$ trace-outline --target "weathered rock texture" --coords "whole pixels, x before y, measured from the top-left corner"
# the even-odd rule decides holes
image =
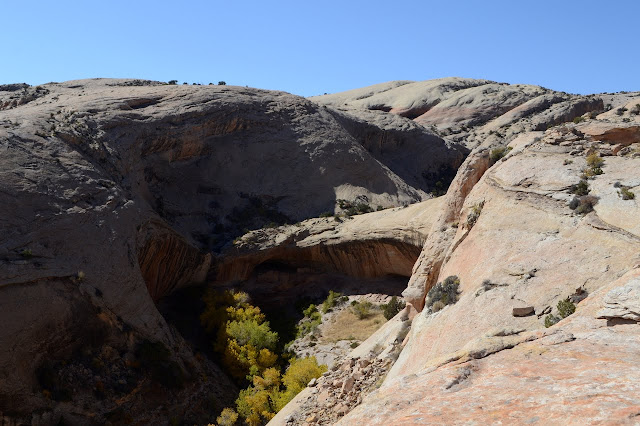
[[[357,277],[376,277],[390,275],[410,276],[412,267],[442,204],[442,199],[433,199],[406,207],[395,208],[356,216],[317,218],[277,228],[267,228],[250,232],[235,241],[222,258],[217,268],[217,281],[246,280],[259,265],[269,262],[286,264],[293,268],[318,268],[325,271],[334,271]]]
[[[548,126],[570,121],[591,111],[602,112],[604,108],[603,100],[596,96],[577,96],[530,85],[511,85],[485,80],[454,78],[443,78],[418,82],[408,81],[395,81],[335,94],[312,97],[314,101],[353,113],[354,110],[365,111],[378,110],[413,119],[416,123],[429,126],[452,141],[459,141],[472,149],[487,141],[497,142],[525,131],[545,130]],[[608,101],[617,104],[620,100],[616,98]]]
[[[149,422],[166,413],[151,406],[196,408],[199,389],[212,394],[220,404],[231,404],[233,385],[210,363],[203,367],[159,313],[154,303],[182,286],[205,280],[215,262],[215,252],[247,228],[252,229],[271,223],[290,223],[336,209],[337,198],[391,208],[428,199],[429,180],[420,175],[460,165],[467,150],[402,117],[367,123],[341,116],[311,101],[285,93],[226,86],[173,86],[150,81],[92,79],[30,87],[26,85],[0,85],[0,316],[0,410],[20,420],[34,411],[54,413],[52,422],[57,422],[64,411],[81,425],[88,412],[99,423],[114,409],[136,414],[133,420]],[[120,395],[117,403],[85,402],[91,408],[71,415],[71,404],[48,401],[36,371],[46,361],[70,362],[87,342],[82,338],[93,323],[104,331],[104,343],[112,346],[122,356],[131,355],[142,338],[162,342],[188,376],[191,399],[170,392],[145,408]],[[418,246],[395,241],[388,246],[402,256],[417,256]],[[402,160],[417,176],[409,185],[391,169],[402,170]],[[370,154],[363,143],[376,138],[377,154]],[[209,376],[217,391],[205,390],[203,376]],[[396,154],[404,143],[417,155]],[[407,259],[399,269],[407,274],[411,264]],[[201,422],[202,418],[183,417],[185,421]],[[391,154],[391,168],[382,163]]]
[[[381,388],[342,420],[345,424],[376,423],[532,421],[632,422],[638,408],[637,332],[635,295],[640,248],[640,218],[636,199],[623,199],[623,190],[640,192],[638,94],[578,96],[525,85],[507,85],[484,80],[450,78],[425,82],[394,82],[310,100],[284,93],[228,86],[174,86],[139,80],[85,80],[32,87],[24,85],[0,85],[0,370],[0,409],[3,420],[39,423],[167,422],[173,412],[191,424],[207,420],[206,401],[213,395],[212,412],[232,403],[234,387],[214,364],[197,355],[160,314],[154,303],[189,283],[218,278],[216,286],[238,279],[281,296],[272,300],[290,304],[293,288],[314,292],[314,283],[350,278],[385,288],[390,295],[411,276],[404,294],[410,305],[404,314],[414,320],[399,357]],[[187,382],[181,391],[157,386],[138,372],[136,346],[143,338],[163,343]],[[446,197],[400,210],[392,209],[348,220],[319,219],[288,227],[250,233],[232,246],[230,242],[250,229],[296,222],[327,212],[338,212],[337,199],[390,208],[424,201],[447,190]],[[569,208],[572,186],[579,182],[588,155],[595,151],[604,157],[603,173],[588,181],[590,194],[599,198],[594,211],[581,215]],[[434,314],[424,303],[428,290],[449,275],[460,276],[460,301]],[[574,315],[545,331],[542,318],[562,299],[587,295]],[[391,325],[370,337],[388,353],[400,348]],[[54,375],[66,385],[63,395],[46,394],[46,361],[58,367]],[[496,163],[495,147],[508,144],[514,149]],[[535,315],[513,317],[513,309],[532,305]],[[335,413],[345,415],[353,403]]]
[[[620,187],[637,193],[640,185],[640,139],[634,134],[640,122],[637,114],[613,111],[577,123],[520,135],[510,140],[512,151],[494,165],[489,161],[490,141],[474,150],[462,165],[445,198],[444,208],[433,226],[404,295],[420,313],[414,319],[407,343],[379,391],[367,398],[338,424],[402,424],[433,423],[456,424],[579,422],[613,424],[634,423],[640,409],[638,397],[640,370],[633,365],[638,349],[637,281],[640,274],[640,233],[637,226],[640,213],[636,199],[624,199]],[[599,152],[603,159],[602,173],[587,180],[589,195],[599,198],[594,211],[582,215],[569,207],[573,190],[587,166],[586,155]],[[460,277],[460,301],[435,313],[424,305],[428,289],[451,274]],[[544,315],[555,312],[556,303],[568,297],[577,303],[577,312],[547,330],[543,326]],[[536,315],[513,317],[514,309],[532,306]],[[639,97],[625,105],[640,103]]]

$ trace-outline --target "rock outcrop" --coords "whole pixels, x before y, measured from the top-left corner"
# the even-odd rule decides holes
[[[603,99],[597,96],[578,96],[530,85],[511,85],[485,80],[454,78],[443,78],[418,82],[408,81],[395,81],[335,94],[312,97],[314,101],[353,113],[353,110],[368,111],[382,111],[412,119],[417,123],[430,127],[450,140],[459,142],[470,148],[474,148],[488,141],[495,143],[527,131],[542,131],[551,126],[567,122],[591,112],[596,113],[605,111]],[[608,102],[619,103],[618,96]]]
[[[640,411],[637,368],[637,283],[640,272],[640,216],[635,196],[640,190],[640,99],[637,94],[577,96],[528,85],[509,85],[483,80],[451,78],[424,82],[391,82],[341,94],[305,99],[285,93],[229,86],[178,86],[142,80],[84,80],[38,86],[0,85],[0,316],[0,417],[3,422],[59,423],[159,423],[177,411],[184,422],[199,423],[232,402],[236,388],[213,362],[195,351],[157,309],[156,303],[192,283],[249,286],[255,294],[269,294],[271,303],[289,304],[295,296],[339,285],[359,291],[377,286],[383,294],[403,294],[410,306],[353,351],[352,357],[372,364],[355,371],[344,368],[306,389],[288,409],[291,423],[321,423],[328,402],[327,420],[351,424],[572,421],[630,423]],[[427,293],[437,283],[454,274],[460,280],[458,303],[427,306]],[[142,343],[162,353],[163,369],[183,387],[155,383],[143,364]],[[546,330],[543,317],[568,298],[578,305],[575,313]],[[309,218],[343,212],[339,200],[382,211],[346,218]],[[382,387],[361,399],[355,390],[372,391],[386,373]],[[605,164],[593,164],[595,152]]]
[[[339,424],[487,423],[496,422],[574,422],[633,423],[640,410],[640,401],[632,395],[638,392],[638,370],[631,365],[639,331],[635,295],[640,264],[637,201],[620,189],[637,193],[640,183],[638,150],[640,141],[632,132],[617,129],[635,127],[639,116],[607,113],[585,121],[521,135],[510,141],[511,152],[493,165],[487,159],[492,145],[476,148],[461,167],[445,199],[444,209],[432,228],[404,295],[420,313],[414,318],[407,343],[380,389],[342,419]],[[437,312],[424,305],[426,294],[433,284],[455,274],[460,279],[460,301]],[[555,311],[557,302],[567,299],[577,304],[577,312],[545,330],[544,316]],[[599,172],[585,157],[599,153],[604,163]],[[583,197],[592,197],[594,210],[577,208]],[[513,316],[523,306],[533,307],[535,315]],[[586,177],[588,196],[575,188]],[[472,178],[460,179],[469,170],[480,170]]]
[[[137,405],[120,393],[117,398],[125,405],[104,404],[95,398],[85,402],[89,409],[72,415],[68,405],[50,402],[37,372],[45,361],[74,363],[86,342],[82,339],[90,323],[103,330],[100,345],[109,345],[122,356],[131,356],[142,339],[161,343],[190,380],[188,387],[194,398],[180,399],[195,407],[206,392],[219,395],[218,391],[234,388],[221,371],[207,360],[194,360],[193,353],[161,316],[154,303],[182,286],[205,281],[216,262],[214,253],[247,228],[254,229],[269,223],[290,223],[336,209],[336,199],[356,200],[383,207],[401,206],[428,199],[429,182],[414,180],[415,187],[405,182],[351,134],[357,126],[346,129],[333,112],[306,99],[285,93],[226,86],[176,86],[152,81],[92,79],[30,87],[26,85],[0,85],[0,200],[3,207],[0,225],[0,304],[4,326],[0,328],[0,411],[21,419],[33,411],[55,412],[52,422],[72,416],[79,422],[90,410],[97,422],[115,409],[136,413],[133,420],[150,421],[151,406]],[[402,117],[368,127],[372,133],[394,133],[393,143],[420,147],[419,160],[433,149],[434,155],[419,171],[458,167],[467,150]],[[396,244],[402,256],[417,256],[418,247]],[[217,392],[203,385],[202,376],[214,377]],[[175,407],[175,394],[167,393],[161,401]],[[234,393],[224,392],[217,403],[228,404]],[[402,169],[397,158],[392,167]],[[152,387],[148,382],[138,393]]]

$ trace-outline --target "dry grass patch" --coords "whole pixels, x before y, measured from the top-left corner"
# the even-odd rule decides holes
[[[319,340],[324,343],[333,343],[343,340],[354,340],[364,341],[383,325],[386,321],[381,310],[377,309],[373,309],[370,316],[361,320],[349,309],[345,309],[333,317],[331,322],[325,323],[322,327],[322,336]]]

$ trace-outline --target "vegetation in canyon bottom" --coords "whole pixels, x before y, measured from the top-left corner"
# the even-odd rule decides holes
[[[235,408],[226,408],[217,419],[218,425],[232,425],[241,417],[248,425],[260,425],[268,421],[313,379],[319,377],[326,369],[325,365],[320,366],[314,357],[298,359],[292,358],[278,349],[279,334],[273,330],[260,308],[252,305],[248,295],[243,292],[226,291],[222,292],[211,291],[206,294],[204,299],[206,307],[201,317],[202,324],[211,335],[215,336],[214,349],[219,356],[222,363],[241,386],[247,386],[240,393],[237,399]]]
[[[320,377],[327,369],[327,365],[319,365],[315,357],[295,358],[288,348],[292,342],[282,344],[286,337],[299,338],[315,331],[322,322],[322,316],[348,301],[348,297],[332,290],[320,305],[299,303],[304,317],[294,325],[278,324],[273,328],[259,307],[252,305],[247,293],[236,291],[210,291],[204,295],[205,309],[200,317],[201,323],[214,340],[214,350],[223,366],[243,389],[238,395],[235,408],[226,407],[216,420],[218,425],[234,425],[240,420],[249,425],[260,425],[267,422],[301,391],[305,388],[311,379]],[[374,310],[381,311],[377,314],[389,320],[405,307],[403,302],[395,297],[387,304],[375,306],[369,302],[352,302],[346,313],[352,313],[362,321],[372,316]],[[290,334],[286,329],[293,329]]]

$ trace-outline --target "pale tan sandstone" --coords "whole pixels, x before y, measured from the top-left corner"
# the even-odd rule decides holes
[[[634,397],[640,372],[633,364],[637,346],[638,331],[635,299],[640,249],[636,218],[640,216],[635,200],[622,200],[613,184],[618,181],[635,189],[639,176],[638,159],[628,156],[605,157],[604,173],[589,181],[590,192],[601,199],[594,212],[581,216],[568,209],[570,186],[580,180],[586,154],[593,151],[593,145],[578,138],[561,139],[536,136],[514,142],[514,151],[486,171],[469,192],[457,214],[458,228],[433,228],[407,290],[415,307],[420,307],[420,299],[432,285],[450,275],[457,275],[461,282],[460,301],[433,314],[427,308],[414,318],[407,344],[379,392],[372,395],[342,420],[341,424],[487,423],[496,422],[600,422],[604,424],[632,423],[640,410],[640,400]],[[555,311],[556,302],[572,295],[578,288],[590,295],[578,304],[578,312],[549,329],[543,327],[544,314]],[[512,317],[512,308],[533,305],[537,316]],[[466,221],[472,207],[482,204],[482,210],[473,227]],[[486,278],[497,285],[485,290],[482,283]],[[429,241],[445,241],[436,251]],[[454,198],[450,189],[447,200]]]

